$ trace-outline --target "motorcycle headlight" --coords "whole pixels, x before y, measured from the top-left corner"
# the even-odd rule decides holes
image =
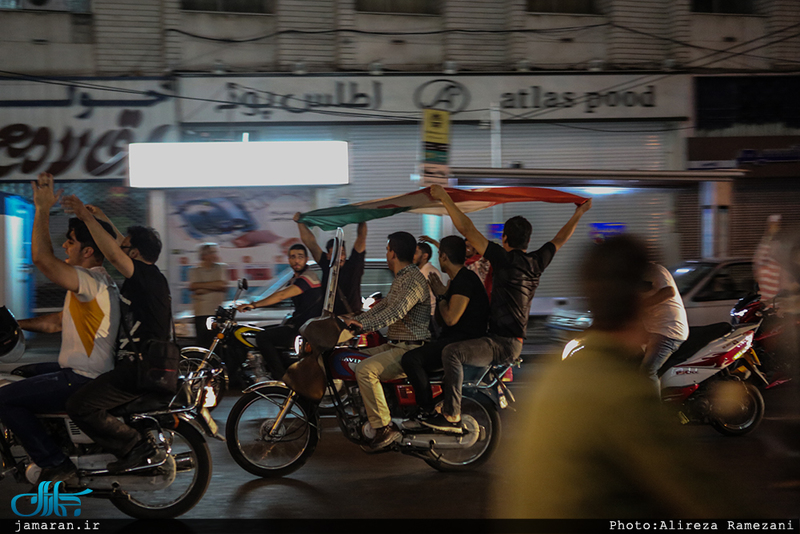
[[[304,340],[302,336],[298,335],[295,339],[293,348],[296,355],[301,355],[303,350]]]
[[[209,330],[213,330],[215,326],[216,322],[216,318],[211,316],[206,319],[206,329]]]

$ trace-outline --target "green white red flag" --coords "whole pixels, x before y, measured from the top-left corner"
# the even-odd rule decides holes
[[[301,214],[299,221],[310,227],[317,226],[324,230],[333,230],[340,227],[407,212],[440,215],[447,215],[446,209],[439,201],[432,198],[428,187],[413,192],[386,198],[315,210]],[[481,210],[499,204],[514,202],[529,202],[572,203],[581,206],[588,198],[561,191],[546,188],[530,187],[492,187],[488,188],[462,189],[444,188],[458,207],[465,213]]]

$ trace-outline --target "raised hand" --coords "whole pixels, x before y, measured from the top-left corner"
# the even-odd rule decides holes
[[[36,181],[31,181],[33,192],[33,197],[35,208],[50,212],[48,211],[58,202],[64,189],[59,189],[57,193],[54,190],[54,180],[52,174],[43,172],[39,174]]]
[[[66,212],[74,213],[80,220],[85,221],[93,215],[90,211],[76,195],[68,195],[61,200],[61,204]]]
[[[449,198],[448,194],[443,187],[437,184],[431,185],[430,191],[431,197],[437,200],[443,201],[447,198]]]

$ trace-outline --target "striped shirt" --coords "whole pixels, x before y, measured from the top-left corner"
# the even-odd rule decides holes
[[[402,269],[397,273],[387,296],[368,311],[355,317],[362,325],[364,331],[369,332],[377,330],[388,325],[388,339],[392,341],[421,341],[430,339],[429,323],[431,314],[430,309],[429,288],[424,276],[416,265],[410,264]]]
[[[765,302],[774,298],[780,290],[781,274],[781,267],[775,256],[778,241],[773,239],[769,236],[765,236],[758,245],[754,258],[754,273],[762,299]]]

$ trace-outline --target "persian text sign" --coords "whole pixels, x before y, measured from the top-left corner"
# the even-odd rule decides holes
[[[420,75],[378,77],[365,75],[341,76],[320,75],[298,76],[274,75],[231,77],[186,77],[181,79],[180,94],[189,98],[182,103],[182,114],[193,122],[316,122],[389,121],[403,120],[416,122],[422,109],[433,108],[449,112],[453,121],[484,120],[491,104],[496,102],[504,113],[504,120],[597,120],[684,119],[691,115],[691,80],[690,76],[588,74],[556,75],[453,75],[448,77]]]
[[[56,83],[45,83],[39,80],[0,78],[0,180],[18,180],[31,179],[41,172],[49,172],[59,179],[124,178],[126,174],[128,144],[132,142],[156,142],[170,140],[175,133],[174,96],[169,81],[161,79],[122,80],[118,79],[92,79],[91,83],[80,79],[61,79]]]

